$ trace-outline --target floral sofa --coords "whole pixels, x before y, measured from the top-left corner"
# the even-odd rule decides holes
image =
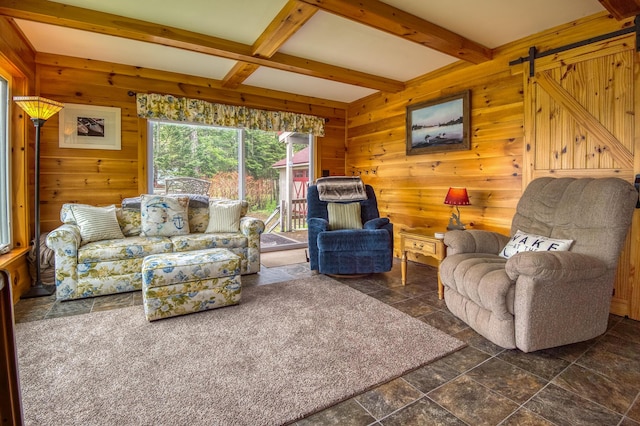
[[[176,194],[161,196],[144,194],[140,197],[124,199],[121,206],[98,207],[79,204],[64,204],[61,210],[61,220],[63,224],[47,235],[47,246],[55,252],[55,268],[56,296],[58,300],[67,300],[139,290],[142,286],[141,266],[145,257],[152,254],[193,251],[211,248],[226,248],[241,258],[241,275],[257,273],[260,267],[260,237],[265,225],[261,220],[245,216],[249,207],[246,201],[211,199],[207,196]]]

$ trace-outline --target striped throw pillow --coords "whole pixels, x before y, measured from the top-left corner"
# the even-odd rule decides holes
[[[346,229],[362,229],[361,207],[359,202],[347,203],[333,203],[329,202],[327,205],[329,224],[329,229],[333,230]]]
[[[104,207],[98,207],[87,205],[72,205],[71,208],[76,224],[80,227],[81,243],[84,244],[96,241],[114,239],[120,239],[125,238],[122,232],[117,219],[115,205]]]
[[[205,233],[228,232],[238,232],[240,228],[240,219],[243,206],[241,201],[237,200],[226,200],[222,201],[216,200],[211,200],[209,206],[209,221]]]

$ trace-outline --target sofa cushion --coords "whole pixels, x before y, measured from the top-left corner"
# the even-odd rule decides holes
[[[246,248],[248,245],[248,239],[246,235],[239,233],[224,233],[208,234],[193,234],[170,237],[170,240],[173,245],[173,251],[178,252],[198,250],[210,248],[225,248],[229,249],[236,248]]]
[[[242,205],[238,200],[211,200],[209,206],[209,219],[206,233],[231,232],[239,232]]]
[[[139,209],[123,208],[116,208],[116,215],[121,229],[125,237],[138,236],[141,232],[141,217]]]
[[[78,263],[85,263],[121,260],[131,258],[141,258],[152,254],[165,253],[173,251],[173,245],[170,239],[166,237],[130,237],[121,239],[101,241],[90,243],[82,247],[78,251]]]
[[[76,223],[79,226],[82,244],[97,241],[124,238],[117,219],[115,205],[103,207],[98,207],[87,205],[78,204],[70,206]]]
[[[502,257],[507,259],[516,254],[525,251],[568,251],[574,240],[556,239],[539,235],[526,233],[518,230],[504,247],[499,254]]]
[[[189,225],[190,233],[202,233],[206,230],[209,218],[209,207],[200,207],[202,206],[195,207],[191,207],[191,203],[188,211]]]
[[[146,194],[141,196],[141,226],[142,230],[141,235],[146,236],[169,236],[189,234],[188,209],[189,198],[187,196],[181,197],[172,197]]]
[[[209,198],[207,195],[195,194],[169,194],[164,196],[175,198],[180,197],[189,197],[188,214],[189,230],[191,233],[198,232],[204,232],[207,226],[209,215]],[[140,212],[142,197],[138,197],[124,198],[122,201],[122,219],[119,215],[120,224],[126,237],[140,234],[140,229],[141,216]]]
[[[337,203],[329,202],[327,205],[329,229],[333,230],[350,229],[362,229],[361,209],[360,203],[356,202],[350,203]]]
[[[189,197],[189,209],[201,207],[208,208],[209,198],[207,195],[197,194],[164,194],[164,196],[174,198]],[[122,199],[122,208],[134,210],[140,210],[142,201],[141,195],[136,197],[130,197]]]

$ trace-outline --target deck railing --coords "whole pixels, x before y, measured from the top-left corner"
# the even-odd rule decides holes
[[[307,217],[307,199],[293,199],[291,203],[291,229],[287,229],[286,201],[282,200],[280,210],[281,214],[280,219],[281,230],[288,231],[307,230],[306,216]]]

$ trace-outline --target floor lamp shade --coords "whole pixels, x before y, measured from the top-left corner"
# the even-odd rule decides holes
[[[17,96],[12,99],[29,115],[32,120],[35,119],[47,120],[61,110],[64,106],[64,104],[45,98],[37,96]]]
[[[31,119],[36,129],[35,152],[35,178],[34,182],[35,196],[35,218],[34,222],[35,226],[34,239],[35,265],[36,276],[33,284],[29,291],[21,296],[24,298],[37,297],[51,295],[55,290],[55,285],[44,285],[41,280],[40,261],[40,197],[39,192],[40,150],[40,127],[51,117],[61,110],[64,106],[63,104],[55,101],[37,96],[16,96],[13,99],[25,112]]]

